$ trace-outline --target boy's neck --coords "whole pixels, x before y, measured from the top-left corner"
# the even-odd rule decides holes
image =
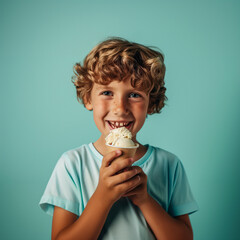
[[[104,156],[107,152],[107,149],[105,143],[105,139],[102,135],[97,141],[93,143],[94,146],[99,153]],[[144,155],[147,151],[147,147],[141,144],[135,139],[134,138],[134,142],[136,142],[140,145],[139,146],[134,157],[134,161],[136,161],[143,157]]]

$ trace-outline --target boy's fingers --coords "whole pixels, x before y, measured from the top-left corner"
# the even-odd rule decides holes
[[[134,169],[131,169],[127,171],[122,171],[122,172],[116,175],[113,175],[111,179],[112,183],[112,185],[117,185],[129,180],[130,179],[134,177],[137,173]]]
[[[126,193],[122,196],[124,197],[127,197],[138,194],[138,192],[139,194],[142,188],[142,185],[141,184],[136,187],[130,190]]]
[[[133,162],[133,159],[131,158],[127,158],[125,159],[121,159],[121,161],[114,161],[111,165],[110,167],[109,165],[108,172],[109,176],[112,176],[119,173],[123,172],[126,168],[131,166]]]
[[[118,150],[111,152],[105,155],[103,159],[102,166],[104,167],[108,167],[115,158],[119,157],[122,153],[122,152],[121,150]]]

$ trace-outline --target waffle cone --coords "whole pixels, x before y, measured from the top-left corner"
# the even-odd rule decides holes
[[[122,154],[122,155],[117,158],[120,159],[124,159],[134,157],[135,154],[138,147],[139,147],[138,143],[137,146],[133,148],[126,148],[116,147],[108,145],[106,145],[107,149],[107,151],[108,153],[113,151],[120,150],[121,150]]]

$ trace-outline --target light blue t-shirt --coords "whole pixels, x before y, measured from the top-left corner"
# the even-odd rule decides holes
[[[59,159],[48,183],[44,193],[40,201],[41,208],[48,214],[53,215],[54,206],[60,207],[80,216],[86,206],[87,203],[97,187],[99,176],[99,171],[103,156],[97,151],[92,143],[91,143],[64,153]],[[177,156],[165,150],[148,145],[145,145],[149,148],[143,157],[133,164],[141,167],[148,178],[148,193],[172,216],[177,216],[186,214],[190,214],[198,210],[198,206],[191,191],[183,165]],[[115,203],[109,213],[99,239],[109,240],[116,239],[123,239],[127,240],[138,239],[155,239],[145,220],[140,210],[127,198],[122,198]]]

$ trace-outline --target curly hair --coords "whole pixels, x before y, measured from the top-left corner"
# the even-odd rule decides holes
[[[149,94],[149,99],[148,114],[159,113],[164,106],[167,99],[165,95],[166,88],[164,86],[164,78],[166,69],[165,67],[163,54],[156,50],[153,50],[153,47],[148,47],[134,42],[130,42],[122,38],[114,37],[106,40],[94,47],[84,60],[83,65],[76,63],[74,67],[74,76],[72,77],[72,81],[76,88],[77,94],[77,98],[79,102],[86,103],[90,100],[91,92],[94,83],[106,85],[115,80],[119,81],[123,81],[130,79],[132,86]]]

